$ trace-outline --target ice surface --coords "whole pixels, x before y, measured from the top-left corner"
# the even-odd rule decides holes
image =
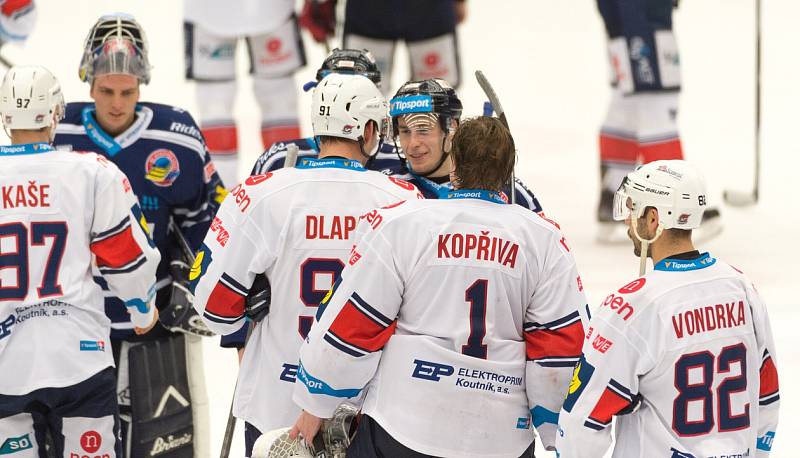
[[[468,2],[469,18],[459,31],[464,79],[460,91],[467,116],[480,114],[484,98],[471,73],[480,68],[487,74],[503,103],[520,153],[517,175],[535,191],[549,216],[559,221],[576,256],[589,299],[593,306],[611,290],[635,278],[638,264],[628,246],[600,246],[595,243],[594,213],[598,183],[596,136],[609,96],[603,26],[593,1],[476,0]],[[725,229],[721,236],[701,247],[748,273],[769,305],[777,345],[782,391],[782,413],[772,457],[797,457],[795,431],[800,430],[799,397],[792,387],[800,384],[798,357],[800,315],[792,281],[798,281],[798,231],[800,211],[796,196],[800,174],[800,115],[800,60],[798,56],[800,3],[789,0],[771,0],[764,8],[763,62],[762,175],[761,202],[755,207],[739,209],[722,206]],[[687,157],[704,168],[720,203],[722,188],[748,190],[752,183],[754,80],[753,0],[684,1],[675,16],[684,77],[680,126]],[[195,109],[192,84],[183,81],[182,2],[146,0],[40,0],[38,28],[24,48],[4,47],[3,54],[17,63],[47,65],[60,79],[68,101],[88,99],[89,86],[78,81],[77,70],[86,33],[100,14],[115,11],[132,12],[144,26],[150,40],[153,75],[151,85],[142,88],[142,99]],[[207,339],[205,358],[211,404],[212,456],[218,454],[238,365],[233,351],[216,348],[216,339]],[[247,76],[240,86],[236,108],[243,159],[240,171],[244,175],[261,151],[258,129],[260,121]],[[311,78],[325,51],[307,39],[309,65],[297,76],[298,87]],[[300,94],[304,133],[309,134],[308,110],[310,95]],[[406,76],[407,58],[399,54],[393,88]],[[241,425],[235,437],[231,456],[243,456]],[[241,58],[239,68],[244,75],[248,66]]]

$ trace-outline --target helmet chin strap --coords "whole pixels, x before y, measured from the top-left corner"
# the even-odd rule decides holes
[[[439,170],[439,169],[447,159],[451,151],[445,151],[445,146],[448,138],[448,134],[446,133],[444,138],[442,141],[442,156],[438,162],[429,172],[425,173],[417,173],[425,178],[430,177],[434,173]]]
[[[644,239],[639,235],[635,224],[631,224],[631,228],[634,235],[641,243],[640,257],[639,274],[641,276],[645,275],[646,271],[646,266],[648,250],[650,244],[658,239],[662,233],[664,228],[660,222],[652,239]]]

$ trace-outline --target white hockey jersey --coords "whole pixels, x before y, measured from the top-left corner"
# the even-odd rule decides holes
[[[678,458],[768,456],[777,424],[779,399],[775,352],[765,305],[748,279],[739,271],[709,255],[695,252],[658,262],[654,271],[624,286],[606,297],[589,323],[581,361],[576,368],[559,421],[560,431],[557,446],[561,458],[602,456],[611,443],[610,423],[617,414],[616,437],[613,456],[629,458],[661,456]]]
[[[352,240],[359,217],[375,207],[422,197],[413,185],[363,168],[359,162],[337,158],[314,159],[301,158],[296,167],[250,177],[233,189],[223,202],[200,251],[190,276],[195,292],[195,306],[210,328],[219,334],[228,334],[241,328],[244,322],[244,300],[256,274],[265,273],[271,287],[272,296],[269,315],[255,326],[245,349],[235,395],[234,414],[256,426],[261,432],[292,425],[300,411],[290,400],[298,364],[298,351],[313,322],[318,306],[348,260],[353,244]]]
[[[148,303],[154,291],[155,273],[160,257],[146,233],[146,223],[127,179],[114,164],[96,154],[54,151],[49,145],[42,143],[0,147],[3,166],[0,171],[0,375],[0,394],[21,395],[44,387],[63,387],[75,384],[114,364],[109,340],[110,322],[104,312],[103,290],[93,281],[92,264],[97,267],[114,293],[125,301],[137,326],[145,326],[153,320],[153,309]]]
[[[223,37],[238,37],[254,35],[273,31],[287,20],[294,12],[294,0],[231,0],[227,1],[211,0],[184,0],[184,19],[188,22],[199,25],[217,35]]]
[[[532,423],[545,446],[554,446],[556,416],[564,400],[572,370],[578,360],[584,333],[581,315],[586,303],[576,265],[564,238],[553,224],[520,206],[506,205],[498,193],[459,189],[437,200],[409,201],[398,206],[369,213],[364,224],[370,226],[356,246],[349,261],[301,351],[294,400],[305,410],[321,418],[330,417],[341,400],[358,396],[369,382],[361,411],[375,419],[395,439],[417,452],[438,456],[519,456],[533,441]]]

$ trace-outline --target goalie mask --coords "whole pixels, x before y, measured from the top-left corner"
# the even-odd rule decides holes
[[[148,58],[148,45],[144,31],[132,15],[121,13],[103,16],[97,21],[90,31],[85,41],[84,51],[79,70],[79,76],[82,81],[91,83],[95,77],[110,74],[122,74],[135,76],[142,84],[147,84],[150,79],[150,66]]]
[[[59,82],[51,72],[43,67],[37,66],[18,66],[10,69],[6,74],[0,87],[0,114],[2,118],[3,125],[6,130],[36,130],[49,127],[52,142],[57,124],[64,116],[65,108],[64,99]]]

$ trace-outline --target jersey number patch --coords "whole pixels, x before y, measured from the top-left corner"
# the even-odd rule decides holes
[[[42,279],[37,291],[39,298],[62,295],[62,288],[58,281],[59,271],[65,248],[68,230],[66,222],[30,222],[30,231],[24,223],[14,222],[0,225],[0,272],[6,269],[13,269],[16,273],[16,283],[12,286],[5,286],[0,280],[0,301],[21,301],[26,299],[29,287],[29,234],[31,247],[44,246],[47,238],[52,238],[50,250],[47,256]]]
[[[484,279],[479,279],[466,289],[465,294],[465,299],[470,305],[469,311],[470,315],[470,325],[469,334],[466,345],[462,345],[462,354],[482,359],[487,359],[487,345],[482,342],[486,334],[486,315],[488,284],[488,280]]]
[[[344,263],[339,259],[335,258],[310,258],[301,264],[300,298],[306,307],[318,307],[323,300],[335,281],[338,280],[344,267]],[[299,318],[298,330],[303,340],[307,337],[314,320],[314,316],[305,316],[301,315]],[[330,275],[330,282],[323,285],[317,285],[317,275]]]
[[[718,412],[718,432],[726,432],[744,429],[750,427],[749,404],[745,404],[742,413],[734,415],[731,410],[733,394],[747,391],[746,348],[742,343],[722,349],[718,357],[707,351],[683,355],[675,365],[675,385],[679,392],[673,403],[673,429],[682,437],[704,435],[712,431],[715,425],[714,412]],[[715,377],[715,361],[716,363],[716,373],[721,375],[730,374],[732,365],[739,362],[739,374],[725,377],[718,385],[715,396],[712,387]],[[702,413],[702,418],[689,420],[690,405],[701,407],[697,409]]]

